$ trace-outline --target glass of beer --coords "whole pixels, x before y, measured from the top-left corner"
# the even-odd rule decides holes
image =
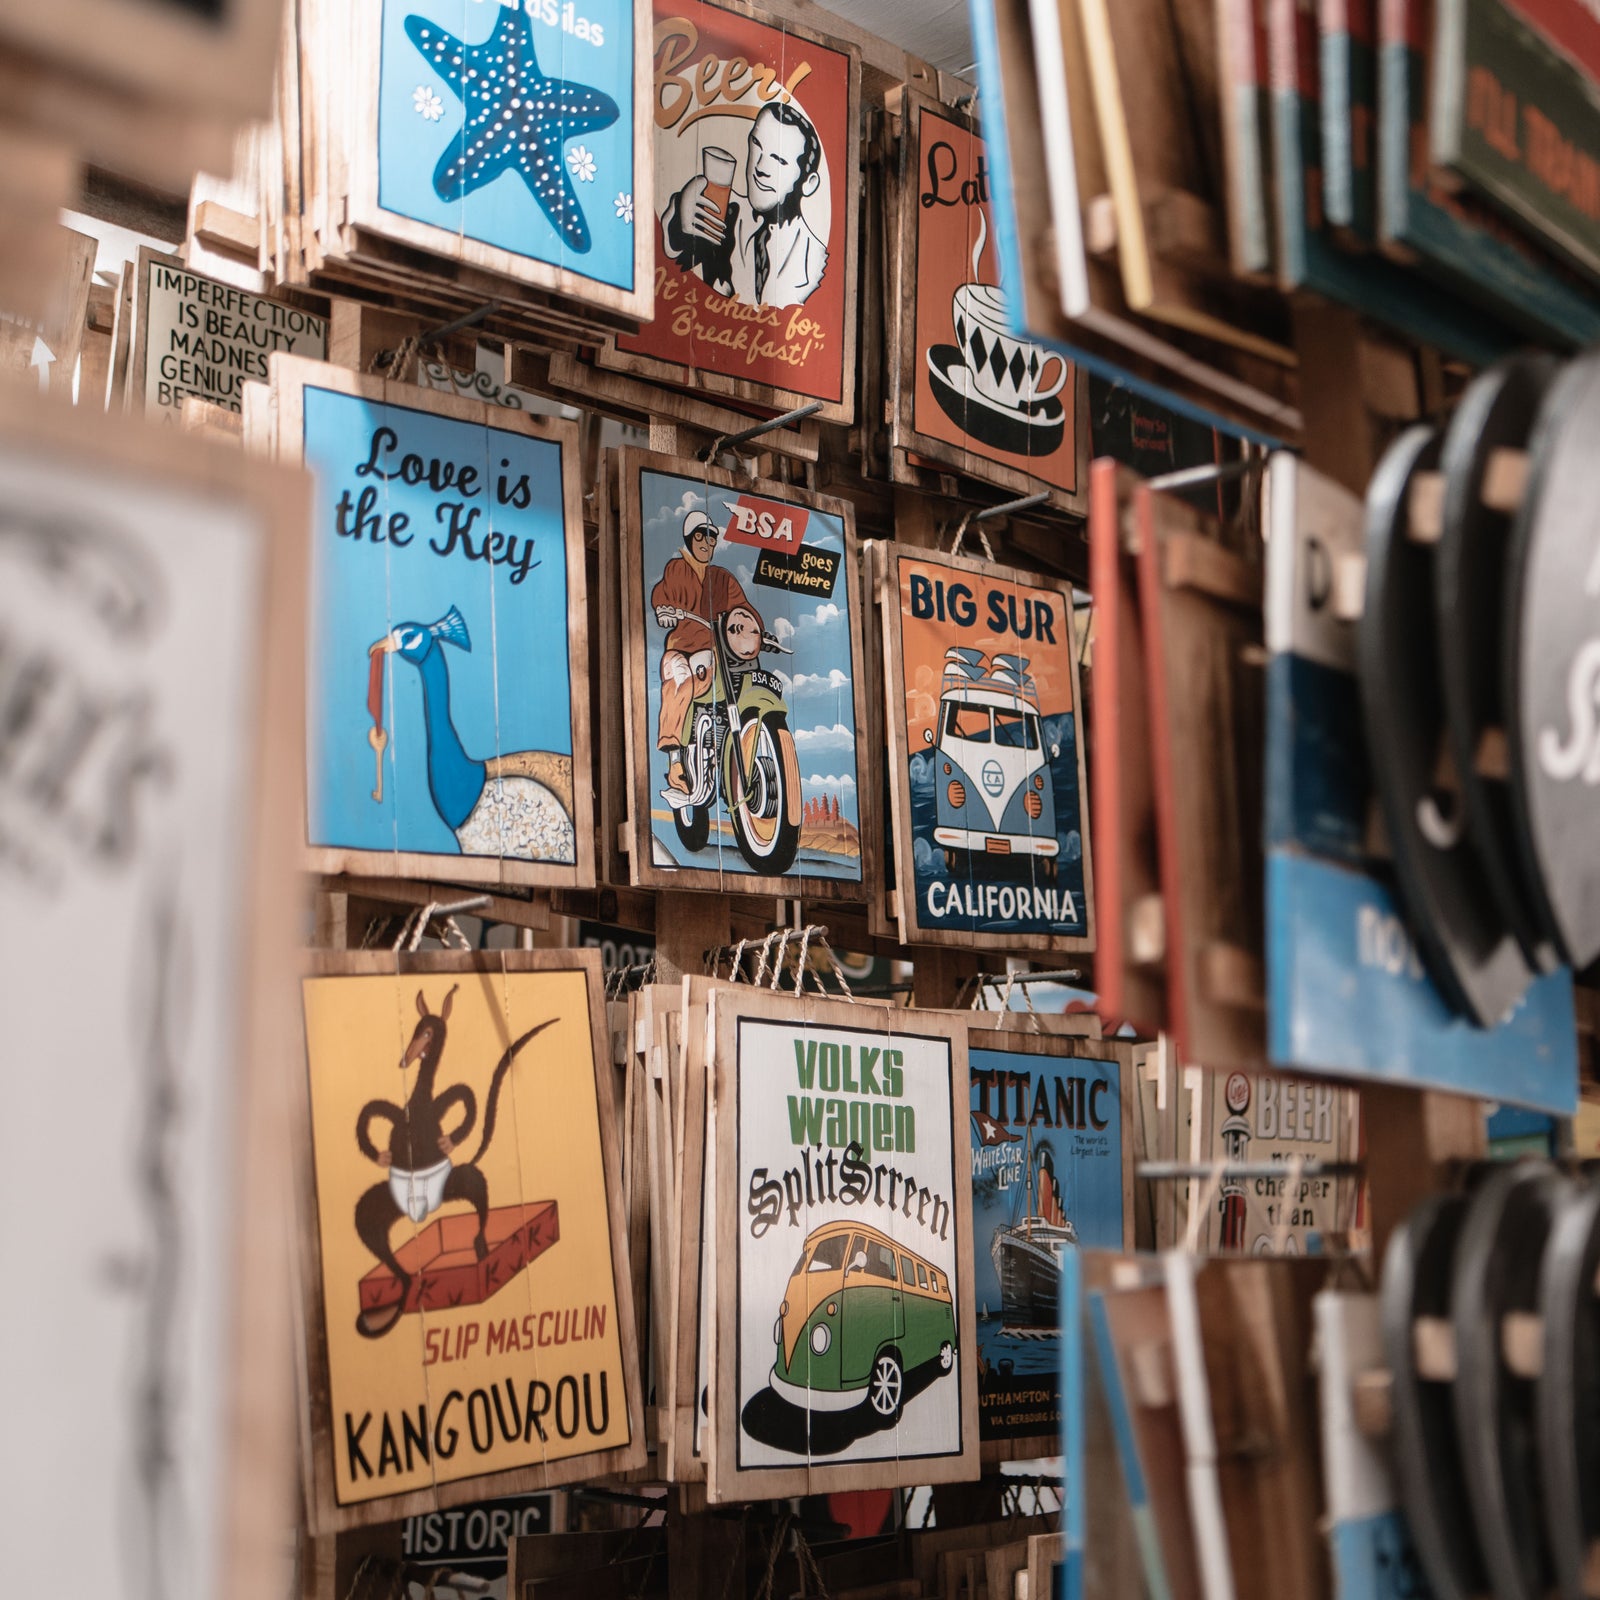
[[[731,188],[736,169],[735,157],[720,147],[706,147],[702,153],[702,174],[705,180],[705,196],[716,206],[719,219],[725,223]]]

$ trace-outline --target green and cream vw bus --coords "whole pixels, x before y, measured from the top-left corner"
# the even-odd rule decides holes
[[[947,1274],[874,1228],[851,1222],[831,1222],[815,1230],[806,1239],[773,1330],[777,1351],[769,1384],[778,1395],[805,1410],[845,1410],[865,1403],[885,1426],[898,1418],[903,1402],[906,1373],[935,1360],[941,1373],[953,1370],[957,1337],[953,1302]]]

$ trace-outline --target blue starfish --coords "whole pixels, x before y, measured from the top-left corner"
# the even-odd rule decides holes
[[[486,41],[470,46],[424,17],[413,15],[405,19],[406,34],[463,103],[466,113],[465,126],[437,163],[433,181],[438,196],[449,203],[463,198],[507,171],[518,171],[552,225],[574,252],[588,252],[592,243],[588,225],[562,159],[566,140],[610,125],[620,116],[616,102],[597,88],[545,76],[540,69],[528,19],[521,9],[506,8]]]

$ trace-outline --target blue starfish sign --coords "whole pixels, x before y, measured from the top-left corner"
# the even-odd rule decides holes
[[[404,23],[408,37],[461,100],[466,112],[464,129],[443,154],[434,173],[433,186],[441,199],[451,203],[481,188],[506,171],[518,171],[553,226],[574,252],[588,252],[592,241],[586,219],[564,165],[563,148],[567,139],[611,125],[620,116],[616,101],[596,88],[545,76],[540,69],[528,19],[521,9],[506,8],[486,41],[470,46],[424,17],[412,15]]]

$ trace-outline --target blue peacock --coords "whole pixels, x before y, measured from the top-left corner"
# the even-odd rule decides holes
[[[437,813],[454,834],[462,854],[512,858],[556,864],[576,863],[572,759],[569,755],[531,749],[477,760],[466,753],[451,714],[449,670],[443,644],[470,654],[472,647],[467,624],[455,605],[432,624],[401,623],[370,646],[368,708],[374,723],[369,739],[378,757],[378,783],[372,799],[382,801],[382,759],[387,739],[382,720],[383,660],[390,653],[415,666],[421,678],[428,789]]]

